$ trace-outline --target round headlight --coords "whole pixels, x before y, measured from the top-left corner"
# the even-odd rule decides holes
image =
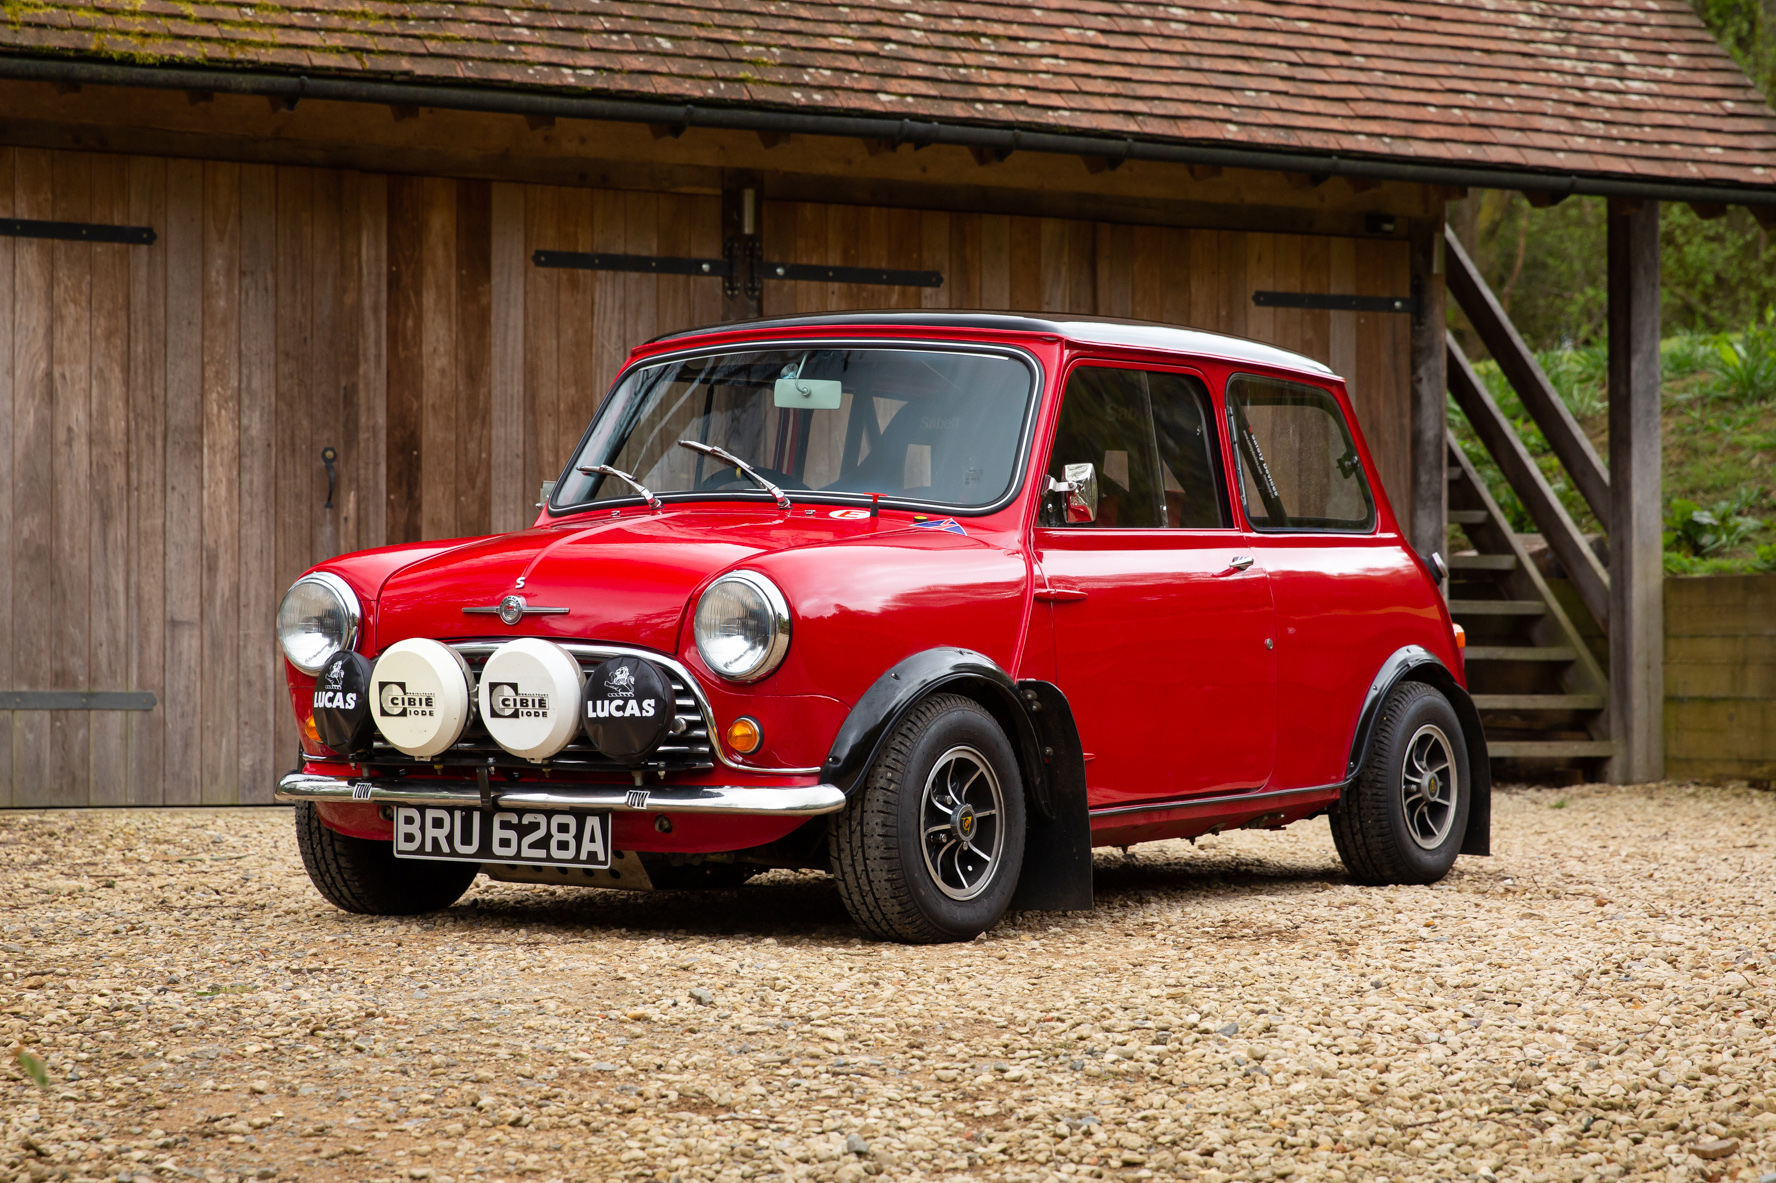
[[[787,602],[776,586],[759,574],[741,571],[721,577],[703,593],[696,610],[694,628],[698,652],[705,663],[722,677],[737,681],[754,681],[770,674],[781,662],[789,645],[790,619]]]
[[[322,571],[303,576],[287,591],[280,604],[277,616],[277,636],[284,653],[292,665],[306,674],[316,674],[332,656],[355,645],[360,619],[359,601],[349,585],[337,576]]]

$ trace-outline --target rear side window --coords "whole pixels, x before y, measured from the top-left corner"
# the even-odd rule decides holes
[[[1051,456],[1050,475],[1059,480],[1066,464],[1091,463],[1099,476],[1100,497],[1097,521],[1072,523],[1070,528],[1218,528],[1228,526],[1207,390],[1199,380],[1185,374],[1084,365],[1073,370],[1065,390]]]
[[[1227,401],[1239,471],[1239,487],[1248,519],[1257,530],[1368,532],[1375,524],[1375,506],[1354,442],[1337,402],[1326,392],[1315,387],[1250,376],[1237,376],[1228,382]]]

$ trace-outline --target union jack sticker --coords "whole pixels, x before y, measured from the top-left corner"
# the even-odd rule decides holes
[[[916,521],[912,525],[916,528],[938,530],[966,536],[966,532],[962,525],[953,518],[945,518],[943,519]]]

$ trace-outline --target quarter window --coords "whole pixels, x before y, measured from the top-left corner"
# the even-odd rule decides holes
[[[1339,406],[1328,393],[1315,387],[1240,375],[1229,381],[1227,403],[1233,431],[1242,500],[1249,520],[1257,530],[1368,532],[1375,526],[1375,508],[1359,456]]]
[[[1099,477],[1099,500],[1096,521],[1071,524],[1076,528],[1223,528],[1229,525],[1219,470],[1207,390],[1199,380],[1184,374],[1082,365],[1072,372],[1065,390],[1051,456],[1050,475],[1059,481],[1067,464],[1092,463]]]

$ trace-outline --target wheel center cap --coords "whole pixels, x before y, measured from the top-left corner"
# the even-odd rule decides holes
[[[957,807],[952,814],[951,825],[954,832],[964,841],[971,841],[977,828],[977,819],[973,806],[964,804]]]
[[[1424,802],[1434,802],[1440,791],[1440,779],[1436,773],[1427,773],[1421,780],[1418,787],[1419,795]]]

